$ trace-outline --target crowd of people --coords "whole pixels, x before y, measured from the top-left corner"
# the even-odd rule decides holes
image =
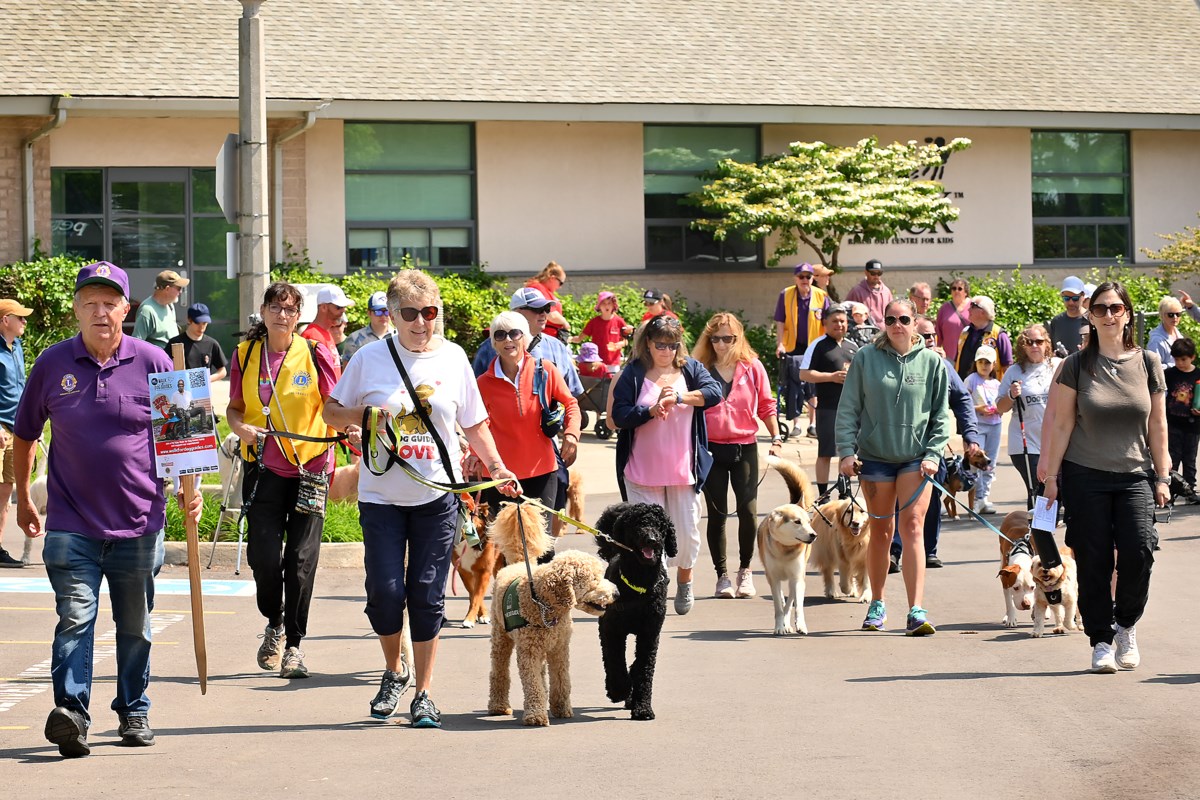
[[[1177,328],[1180,315],[1200,316],[1188,294],[1164,298],[1146,349],[1135,344],[1130,297],[1119,282],[1089,287],[1073,275],[1062,282],[1063,313],[1012,335],[997,322],[996,304],[957,278],[936,314],[930,285],[918,282],[897,298],[883,281],[884,264],[872,258],[841,304],[825,267],[799,264],[773,313],[779,392],[736,314],[714,313],[692,344],[667,295],[653,288],[643,291],[644,313],[635,326],[622,317],[614,293],[599,293],[593,318],[573,336],[558,295],[568,276],[555,261],[515,291],[473,357],[442,334],[443,304],[437,284],[422,271],[404,270],[368,299],[368,325],[347,335],[345,311],[355,303],[336,285],[319,291],[315,320],[299,331],[303,294],[285,281],[267,287],[256,323],[228,360],[205,330],[212,317],[202,303],[189,306],[185,331],[176,326],[174,307],[188,279],[165,270],[138,312],[134,337],[121,333],[129,305],[128,275],[113,263],[90,264],[77,273],[74,309],[81,333],[42,352],[27,379],[20,338],[32,310],[11,299],[0,300],[0,443],[5,449],[0,525],[15,487],[18,525],[27,536],[46,536],[42,557],[60,604],[51,671],[55,703],[45,733],[66,758],[89,754],[90,652],[100,581],[108,579],[119,638],[116,696],[120,740],[131,747],[154,744],[146,697],[155,576],[162,562],[166,496],[154,474],[147,375],[173,370],[164,349],[182,343],[187,364],[231,381],[228,420],[247,466],[243,495],[258,608],[265,624],[256,653],[257,666],[291,680],[310,675],[302,652],[319,558],[325,496],[336,461],[332,443],[343,438],[362,451],[358,488],[366,580],[366,614],[381,646],[383,671],[370,715],[387,719],[411,686],[414,727],[440,727],[442,718],[431,694],[453,544],[461,524],[459,487],[480,480],[493,514],[503,499],[524,495],[561,509],[579,444],[583,377],[611,381],[608,415],[617,432],[615,470],[622,498],[662,506],[677,530],[675,613],[693,610],[703,501],[717,598],[752,598],[760,429],[770,436],[769,454],[778,456],[786,431],[816,439],[816,485],[825,496],[835,475],[859,481],[870,521],[868,569],[872,594],[862,629],[885,630],[888,574],[903,575],[906,633],[919,637],[937,632],[923,601],[926,570],[942,566],[937,551],[941,516],[929,482],[945,482],[954,430],[966,455],[982,454],[974,513],[995,514],[992,491],[1004,416],[1009,413],[1008,454],[1026,489],[1025,504],[1063,500],[1069,544],[1079,564],[1080,605],[1095,672],[1137,667],[1136,624],[1144,610],[1157,541],[1152,509],[1169,501],[1172,468],[1194,495],[1200,416],[1195,344]],[[53,425],[45,521],[29,496],[33,453],[47,421]],[[98,481],[70,453],[97,448],[113,468]],[[737,531],[737,570],[731,570],[725,534],[732,488]],[[412,664],[404,655],[403,634],[412,637]],[[199,518],[199,494],[183,513]],[[21,564],[0,549],[0,565]]]

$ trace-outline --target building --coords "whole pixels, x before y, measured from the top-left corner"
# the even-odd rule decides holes
[[[886,141],[969,137],[975,144],[950,158],[939,176],[963,213],[956,223],[887,243],[843,248],[843,291],[869,256],[883,259],[893,288],[947,274],[1023,266],[1050,279],[1120,257],[1139,264],[1161,234],[1193,223],[1200,204],[1200,10],[1195,0],[1157,0],[1152,7],[1109,0],[946,0],[837,2],[833,0],[680,0],[567,3],[551,0],[377,3],[342,0],[274,0],[261,5],[266,37],[273,253],[281,259],[285,240],[332,271],[391,268],[405,254],[435,269],[484,262],[494,271],[527,276],[553,258],[569,268],[574,292],[628,279],[680,292],[703,305],[746,309],[751,322],[764,322],[787,275],[766,269],[763,246],[715,242],[688,227],[691,210],[677,203],[719,155],[752,159],[800,139],[848,143],[872,134]],[[186,300],[210,305],[219,337],[237,328],[237,291],[224,275],[226,224],[214,200],[214,158],[226,135],[237,130],[237,22],[242,7],[231,0],[0,1],[5,47],[0,48],[0,263],[22,258],[35,235],[45,250],[108,258],[130,269],[136,296],[162,267],[182,268],[194,279]]]

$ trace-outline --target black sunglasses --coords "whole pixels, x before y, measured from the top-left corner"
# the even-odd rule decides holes
[[[535,308],[531,306],[525,306],[519,309],[521,311],[527,311],[537,315],[550,313],[550,305],[548,304],[539,308]]]
[[[1084,298],[1084,294],[1080,293],[1081,294],[1063,294],[1062,297],[1065,302],[1079,302]]]
[[[907,326],[913,323],[913,318],[908,315],[894,316],[896,315],[889,315],[884,317],[885,326],[889,327],[896,324],[898,322],[903,326]]]
[[[867,273],[872,276],[880,276],[884,273],[880,270],[868,270]]]
[[[678,342],[670,343],[654,341],[653,344],[655,350],[662,351],[677,351],[681,345]]]
[[[814,276],[810,273],[803,273],[793,276],[797,279],[806,280],[812,280]]]
[[[738,337],[734,335],[710,335],[710,341],[714,343],[731,344],[736,341]]]
[[[1100,317],[1110,316],[1115,317],[1123,316],[1127,308],[1123,303],[1104,304],[1100,303],[1091,303],[1090,310],[1093,316]]]
[[[1182,316],[1182,312],[1165,312],[1166,317],[1174,318],[1178,318]]]
[[[936,339],[936,332],[920,334],[925,341],[930,341]]]
[[[412,322],[416,320],[419,315],[427,321],[433,321],[438,315],[438,308],[435,306],[428,306],[420,309],[409,307],[400,307],[399,312],[402,319],[406,322]]]
[[[498,330],[492,332],[492,337],[495,342],[500,343],[507,339],[514,341],[520,339],[525,335],[523,331],[514,328],[506,331]]]

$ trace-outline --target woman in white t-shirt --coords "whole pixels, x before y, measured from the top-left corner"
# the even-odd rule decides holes
[[[1041,494],[1041,487],[1036,478],[1038,462],[1041,451],[1041,435],[1046,405],[1059,360],[1052,356],[1054,346],[1044,325],[1036,324],[1028,327],[1020,334],[1014,348],[1014,364],[1006,372],[1000,384],[996,408],[1003,415],[1020,403],[1024,422],[1024,434],[1021,428],[1021,417],[1014,411],[1009,421],[1008,440],[1008,452],[1027,489],[1027,508],[1032,509],[1033,498]]]
[[[488,418],[469,362],[462,348],[435,333],[435,321],[440,314],[441,300],[437,284],[423,272],[408,270],[398,273],[388,286],[387,303],[397,334],[363,346],[351,360],[325,406],[325,420],[333,427],[351,432],[352,444],[370,407],[380,409],[380,427],[392,426],[397,440],[397,455],[426,480],[445,484],[461,479],[462,456],[455,425],[460,426],[472,448],[486,463],[493,478],[511,480],[500,489],[511,497],[520,493],[520,484],[500,459],[486,423]],[[359,481],[360,522],[363,529],[367,603],[366,613],[380,641],[386,662],[379,692],[371,704],[371,716],[384,719],[394,714],[400,695],[413,683],[413,673],[401,656],[402,631],[407,608],[415,661],[415,696],[411,705],[413,727],[440,727],[440,713],[428,696],[444,609],[445,588],[457,522],[458,496],[425,486],[397,466],[388,469],[389,458],[367,446]],[[417,397],[409,396],[396,359],[406,371]],[[416,404],[422,405],[435,430],[428,431]],[[435,436],[444,444],[450,464],[443,463]]]

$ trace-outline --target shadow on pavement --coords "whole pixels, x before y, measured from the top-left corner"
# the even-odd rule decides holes
[[[1078,676],[1091,674],[1080,670],[1070,671],[1028,672],[933,673],[910,675],[880,676],[857,678],[847,678],[845,682],[856,683],[876,683],[918,681],[954,681],[988,679],[1005,678],[1041,678]]]

